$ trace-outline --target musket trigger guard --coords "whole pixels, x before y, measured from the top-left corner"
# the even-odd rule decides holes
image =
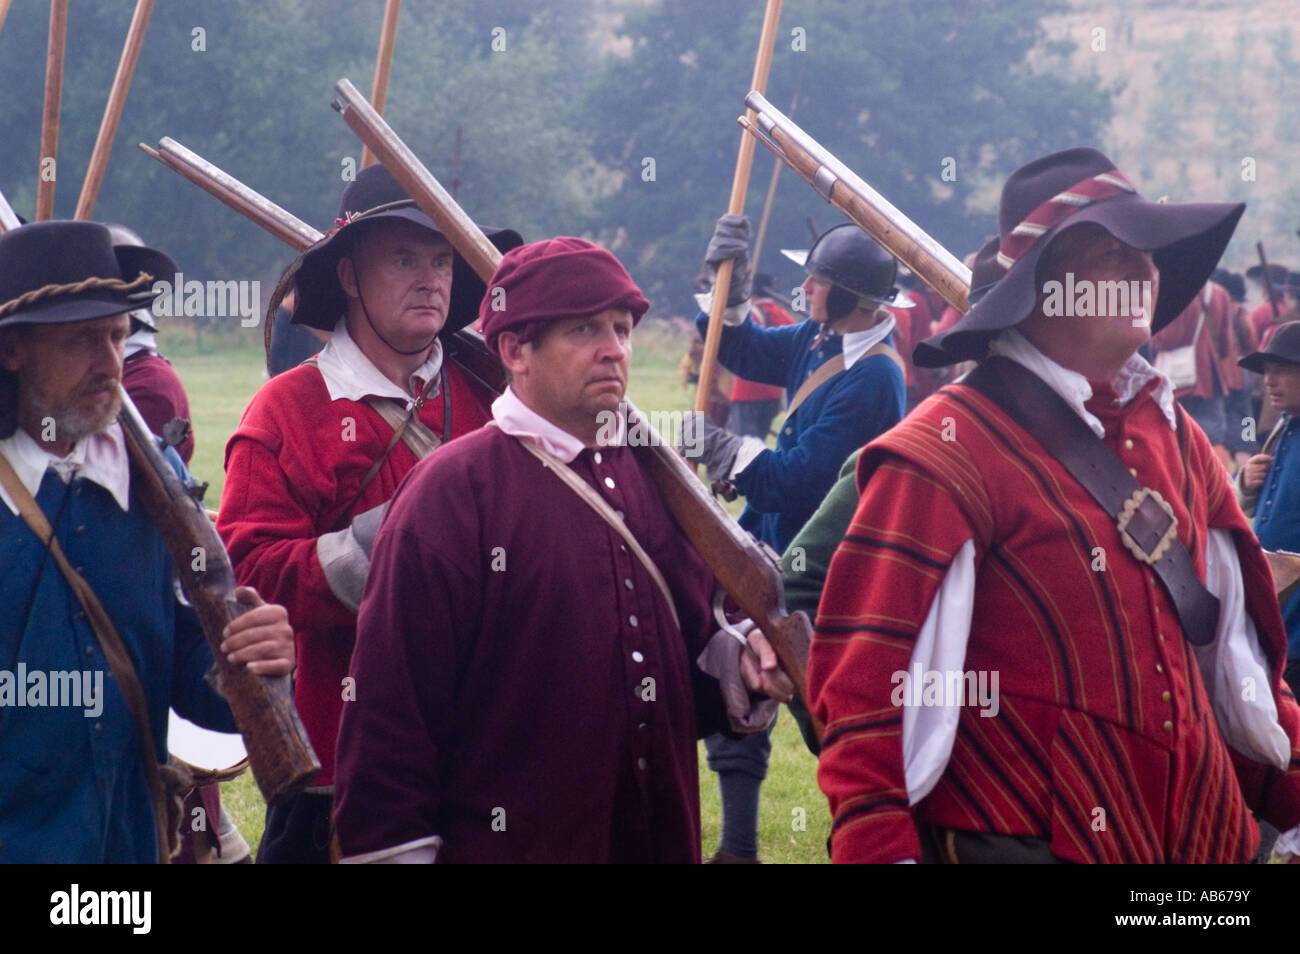
[[[747,649],[749,645],[746,635],[735,626],[727,620],[723,607],[726,594],[722,587],[717,587],[712,602],[714,619],[721,631],[726,633],[739,641]]]

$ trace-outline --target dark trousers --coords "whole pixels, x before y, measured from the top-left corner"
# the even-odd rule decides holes
[[[330,854],[332,795],[324,793],[302,793],[268,806],[265,825],[256,860],[258,864],[330,864]]]

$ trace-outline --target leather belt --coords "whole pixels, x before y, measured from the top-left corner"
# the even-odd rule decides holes
[[[1195,645],[1207,645],[1214,640],[1220,611],[1219,600],[1200,583],[1190,554],[1177,535],[1177,519],[1170,505],[1156,490],[1140,485],[1116,454],[1104,443],[1051,387],[1021,365],[1001,355],[986,359],[961,382],[987,396],[1043,446],[1116,522],[1122,541],[1133,557],[1151,568],[1173,602],[1185,637]]]

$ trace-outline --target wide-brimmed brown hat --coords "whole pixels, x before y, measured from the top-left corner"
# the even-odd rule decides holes
[[[1261,349],[1242,358],[1238,362],[1239,366],[1250,371],[1262,374],[1268,359],[1294,365],[1300,366],[1300,321],[1290,321],[1278,325],[1267,344]]]
[[[337,277],[337,262],[352,251],[356,237],[368,223],[385,220],[403,220],[412,222],[439,236],[443,235],[429,216],[421,210],[386,168],[377,163],[362,169],[344,191],[335,228],[324,238],[306,250],[287,269],[279,285],[287,286],[291,283],[296,292],[292,321],[322,330],[331,331],[347,310],[347,297]],[[446,320],[441,334],[451,334],[476,320],[479,303],[486,291],[485,284],[458,252],[454,257],[452,285]],[[522,244],[522,237],[513,230],[482,227],[489,240],[503,253]],[[284,295],[280,293],[273,303],[277,306]],[[277,287],[277,293],[289,289]],[[268,317],[268,337],[271,322]]]
[[[1151,325],[1153,333],[1174,319],[1191,301],[1212,273],[1245,209],[1244,203],[1162,203],[1145,200],[1108,157],[1093,148],[1074,148],[1041,158],[1013,171],[1002,191],[996,261],[1001,276],[951,329],[917,345],[913,361],[920,367],[940,367],[982,357],[992,336],[1019,323],[1033,311],[1037,297],[1036,267],[1044,251],[1066,228],[1093,222],[1130,247],[1152,252],[1160,277],[1159,295]]]

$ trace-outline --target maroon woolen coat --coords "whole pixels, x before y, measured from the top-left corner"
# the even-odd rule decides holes
[[[179,376],[167,360],[152,351],[139,351],[124,362],[121,383],[154,435],[162,436],[163,427],[173,419],[179,417],[192,421],[187,395]],[[195,445],[192,427],[190,434],[176,449],[183,461],[189,465]]]
[[[617,510],[667,579],[682,624],[678,632],[651,577],[614,530],[513,438],[492,426],[458,440],[416,466],[400,487],[376,542],[350,673],[356,679],[356,700],[345,703],[337,753],[336,830],[344,857],[374,852],[438,834],[444,840],[439,862],[699,862],[700,846],[696,739],[725,723],[717,682],[699,672],[694,661],[714,629],[709,615],[714,576],[686,541],[629,447],[584,451],[571,465]]]

